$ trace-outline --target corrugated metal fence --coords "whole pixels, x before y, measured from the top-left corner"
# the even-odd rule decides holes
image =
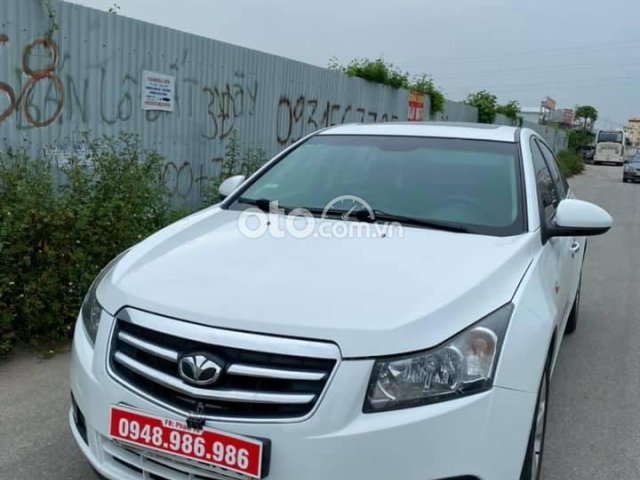
[[[80,132],[90,131],[94,134],[116,134],[122,131],[139,133],[145,146],[156,149],[169,160],[164,172],[171,189],[186,202],[197,199],[201,187],[217,174],[226,143],[233,132],[237,132],[243,148],[261,148],[270,155],[320,127],[348,122],[380,122],[407,119],[408,92],[355,79],[324,69],[72,4],[55,2],[60,30],[54,36],[55,46],[47,49],[42,37],[50,26],[40,0],[1,0],[0,5],[1,30],[0,55],[0,80],[7,84],[0,109],[6,113],[0,124],[0,138],[12,144],[26,140],[36,146],[56,144],[54,152],[62,158],[80,142]],[[176,103],[174,112],[143,111],[141,107],[142,75],[143,69],[176,76]]]
[[[9,145],[24,144],[36,149],[47,146],[50,155],[61,162],[82,148],[82,133],[115,135],[123,131],[138,133],[146,147],[155,149],[168,159],[162,173],[177,202],[195,205],[204,186],[217,175],[229,137],[236,131],[243,149],[260,148],[271,155],[318,128],[350,122],[382,122],[408,119],[408,92],[352,78],[329,70],[68,3],[51,0],[60,26],[51,43],[44,40],[50,23],[41,0],[0,0],[0,140]],[[173,112],[145,111],[141,109],[144,69],[175,77],[175,108]],[[477,122],[476,109],[448,100],[441,119]],[[429,99],[425,96],[425,112],[429,111]]]
[[[567,136],[564,132],[551,127],[531,122],[525,121],[522,126],[526,128],[529,128],[535,131],[544,138],[549,145],[554,151],[558,152],[567,148],[568,140]]]
[[[444,111],[434,115],[434,120],[443,121],[470,122],[475,124],[478,120],[478,113],[476,108],[466,105],[462,103],[449,100],[445,100]]]

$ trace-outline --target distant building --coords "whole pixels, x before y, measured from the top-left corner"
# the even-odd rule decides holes
[[[574,120],[574,110],[572,109],[558,108],[554,110],[550,110],[540,107],[521,107],[521,115],[525,121],[528,121],[534,123],[546,124],[550,122],[555,122],[563,126],[572,127]]]
[[[625,129],[630,140],[634,145],[640,145],[640,118],[636,117],[628,120],[628,123]]]

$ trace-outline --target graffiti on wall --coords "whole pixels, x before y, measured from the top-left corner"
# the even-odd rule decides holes
[[[152,149],[167,159],[159,174],[175,198],[194,206],[207,185],[212,183],[220,171],[231,135],[238,134],[241,152],[262,149],[267,158],[315,130],[344,123],[393,121],[406,118],[406,95],[388,87],[368,85],[360,80],[343,78],[328,70],[152,25],[145,25],[145,35],[138,35],[141,25],[138,21],[93,10],[66,2],[59,3],[60,31],[51,39],[43,35],[42,11],[36,3],[27,5],[21,0],[3,0],[10,19],[0,26],[0,132],[4,143],[27,145],[36,155],[43,152],[59,166],[64,166],[76,151],[70,148],[90,132],[92,136],[116,135],[120,132],[139,133],[143,148]],[[142,110],[143,73],[146,69],[175,77],[174,111],[168,112]],[[82,25],[68,25],[75,18],[84,18]],[[105,25],[109,25],[109,33],[106,37]]]
[[[224,162],[224,157],[215,157],[206,162],[199,161],[195,163],[187,160],[180,162],[168,161],[162,166],[160,176],[161,180],[166,186],[170,194],[175,198],[184,201],[194,196],[199,199],[207,187],[216,179],[220,165]]]
[[[23,75],[28,78],[19,90],[19,95],[8,83],[0,81],[0,91],[8,100],[8,105],[0,115],[0,124],[21,108],[24,119],[30,126],[40,128],[51,125],[63,112],[65,91],[62,81],[56,74],[58,66],[58,48],[56,43],[52,40],[44,38],[38,38],[25,46],[22,52],[21,70],[19,70],[20,81]],[[48,82],[47,101],[52,101],[55,105],[52,112],[48,115],[42,115],[40,110],[32,102],[34,89],[40,82]],[[37,47],[45,50],[49,56],[47,65],[39,68],[32,68],[31,59],[33,52]],[[0,34],[0,47],[9,43],[9,37],[5,34]],[[50,94],[53,89],[53,98]]]
[[[285,145],[295,143],[306,135],[318,129],[346,123],[371,123],[393,121],[398,120],[398,116],[369,110],[360,106],[343,105],[338,102],[320,101],[316,98],[308,98],[303,94],[294,99],[285,96],[281,96],[278,103],[276,130],[276,138],[279,145]]]
[[[202,89],[208,98],[207,109],[209,120],[208,130],[203,136],[208,139],[215,139],[224,140],[235,130],[237,120],[246,115],[251,116],[255,114],[258,91],[258,84],[257,80],[245,82],[245,72],[235,72],[235,80],[232,84],[228,83],[220,87],[216,86],[206,86]]]
[[[60,125],[66,121],[86,125],[97,117],[103,125],[109,126],[130,121],[138,108],[140,81],[137,74],[125,73],[117,81],[117,86],[113,86],[113,79],[103,61],[93,72],[88,68],[83,76],[64,71],[72,58],[67,52],[59,61],[58,47],[55,41],[39,37],[25,46],[22,52],[22,63],[15,71],[16,89],[9,82],[0,80],[0,97],[6,97],[5,107],[0,113],[0,124],[8,120],[11,115],[16,115],[18,130],[51,126],[56,120]],[[213,140],[224,140],[234,131],[240,118],[246,115],[254,116],[258,92],[258,82],[254,77],[252,81],[245,81],[245,72],[235,72],[233,81],[220,86],[216,85],[202,87],[199,78],[187,77],[181,79],[181,93],[176,92],[176,116],[193,117],[197,102],[202,102],[207,106],[208,123],[203,121],[202,137]],[[32,68],[31,61],[34,49],[44,49],[48,56],[48,64],[39,68]],[[160,112],[148,111],[143,113],[146,122],[155,122],[161,117]],[[37,101],[33,91],[37,85],[44,82],[44,94]],[[98,82],[98,95],[90,97],[90,81]],[[0,34],[0,49],[11,41],[6,34]],[[171,65],[171,69],[178,69],[177,63]],[[94,103],[97,111],[90,110]]]

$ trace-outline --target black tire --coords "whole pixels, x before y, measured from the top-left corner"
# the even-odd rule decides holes
[[[581,279],[580,279],[575,299],[569,316],[566,325],[565,330],[565,334],[571,334],[576,330],[579,318],[580,307],[581,287]]]
[[[546,435],[546,428],[548,408],[551,352],[550,352],[547,360],[540,384],[536,405],[533,416],[530,434],[520,480],[541,480],[542,464],[544,449],[544,442]]]

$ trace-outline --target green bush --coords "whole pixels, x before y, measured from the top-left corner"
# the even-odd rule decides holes
[[[513,100],[503,105],[498,104],[496,95],[484,90],[468,95],[464,103],[470,106],[475,107],[478,111],[478,123],[493,124],[498,113],[506,116],[512,121],[513,125],[521,126],[523,122],[521,114],[521,109],[518,101]]]
[[[9,352],[16,340],[34,343],[57,341],[70,335],[82,298],[99,269],[117,254],[173,220],[166,190],[159,177],[161,156],[141,149],[136,136],[123,135],[116,139],[106,137],[88,142],[87,158],[73,158],[62,168],[61,185],[56,185],[55,176],[47,159],[30,159],[25,151],[8,150],[0,153],[0,356]]]
[[[558,160],[563,173],[567,178],[580,173],[585,169],[584,164],[582,158],[576,153],[570,150],[564,150],[558,154]]]
[[[414,77],[413,81],[409,85],[409,90],[421,93],[430,97],[430,114],[434,115],[439,112],[443,112],[445,104],[445,97],[441,90],[436,87],[433,79],[425,75]]]
[[[520,114],[521,114],[521,108],[518,101],[513,100],[504,105],[499,105],[496,109],[496,113],[504,115],[512,121],[513,125],[522,126],[523,118]]]
[[[581,130],[569,130],[568,135],[568,148],[574,152],[579,153],[581,149],[591,144],[596,136],[592,133],[587,131]]]
[[[335,58],[330,61],[329,68],[333,70],[339,71],[351,77],[358,77],[374,83],[378,83],[396,88],[409,90],[429,96],[431,102],[430,111],[431,115],[444,111],[445,97],[441,90],[436,87],[432,78],[427,75],[417,75],[410,78],[409,74],[401,71],[398,67],[379,58],[374,60],[366,59],[358,59],[352,60],[348,65],[341,65]]]
[[[470,94],[464,102],[467,105],[474,107],[478,110],[478,119],[479,123],[483,123],[490,124],[494,123],[496,117],[498,105],[496,96],[485,90],[483,90],[473,94]]]
[[[31,161],[24,150],[11,150],[0,155],[0,356],[9,352],[16,338],[17,330],[29,330],[28,322],[36,319],[25,319],[22,314],[33,305],[41,301],[39,295],[34,297],[31,293],[40,273],[44,270],[49,262],[50,249],[46,240],[54,231],[53,223],[55,188],[49,165],[41,160]],[[43,289],[49,287],[44,280]]]
[[[351,77],[356,77],[364,79],[371,82],[387,85],[396,88],[408,88],[409,82],[409,78],[408,74],[401,71],[396,66],[381,59],[369,60],[371,59],[355,59],[345,66],[341,66],[333,59],[329,68],[340,71]]]
[[[242,153],[240,147],[240,142],[237,133],[235,132],[230,136],[225,149],[225,154],[220,172],[213,183],[203,190],[202,201],[202,207],[210,206],[220,201],[218,190],[222,182],[231,176],[240,175],[248,177],[260,168],[267,160],[266,153],[261,149],[254,150],[250,149]]]

